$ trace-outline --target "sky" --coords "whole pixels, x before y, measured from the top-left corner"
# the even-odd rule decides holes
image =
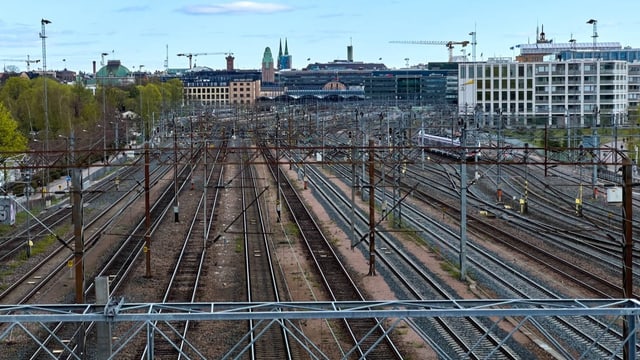
[[[42,60],[41,18],[51,21],[45,26],[47,70],[91,71],[95,60],[99,70],[103,52],[105,61],[118,60],[130,70],[162,71],[167,59],[169,68],[185,68],[189,66],[188,58],[176,54],[212,54],[193,56],[194,65],[225,69],[225,53],[233,53],[236,69],[260,69],[264,48],[269,47],[276,58],[280,41],[287,41],[293,67],[300,69],[311,63],[347,59],[347,46],[353,45],[353,61],[380,62],[391,68],[403,68],[423,63],[449,60],[445,45],[397,44],[389,41],[472,41],[471,32],[476,32],[476,59],[480,61],[492,57],[512,57],[517,55],[517,44],[535,43],[536,29],[544,27],[546,38],[558,43],[567,43],[571,38],[580,43],[593,43],[593,26],[586,23],[589,19],[597,19],[598,42],[618,42],[623,46],[640,47],[640,1],[630,0],[606,2],[591,0],[484,1],[368,0],[269,0],[239,1],[177,0],[171,1],[133,0],[88,1],[84,0],[29,0],[4,2],[0,10],[0,66],[12,65],[26,71],[27,59]],[[454,55],[472,57],[472,45],[454,47]],[[31,69],[42,69],[43,62],[31,63]]]

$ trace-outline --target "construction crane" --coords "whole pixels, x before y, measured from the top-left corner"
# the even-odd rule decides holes
[[[30,70],[30,64],[40,62],[40,60],[31,60],[29,57],[29,55],[27,55],[27,59],[26,60],[22,59],[0,59],[0,61],[19,62],[25,62],[27,66],[27,72],[31,71]]]
[[[176,55],[179,56],[183,56],[188,58],[189,60],[189,69],[193,68],[192,67],[192,58],[194,57],[208,55],[220,55],[233,54],[231,53],[219,52],[215,52],[213,53],[180,53]]]
[[[461,45],[463,48],[470,44],[470,41],[464,40],[466,41],[390,41],[390,43],[403,44],[409,44],[432,45],[444,45],[448,48],[449,58],[449,62],[453,62],[453,49],[455,45]]]

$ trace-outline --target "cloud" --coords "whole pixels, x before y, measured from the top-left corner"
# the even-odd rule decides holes
[[[13,48],[18,48],[29,47],[39,43],[41,41],[38,36],[38,32],[33,30],[33,26],[29,26],[24,24],[20,24],[8,26],[6,23],[0,22],[0,48],[4,48],[8,47]]]
[[[292,8],[286,5],[271,3],[261,3],[250,1],[237,1],[228,3],[216,5],[196,5],[186,6],[178,10],[189,15],[210,15],[233,14],[268,14],[291,10]]]
[[[141,12],[150,10],[150,7],[148,6],[127,6],[129,7],[124,7],[116,10],[116,12]]]

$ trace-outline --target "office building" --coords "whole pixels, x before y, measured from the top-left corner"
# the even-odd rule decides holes
[[[625,61],[607,61],[596,59],[518,63],[505,59],[493,59],[482,63],[459,63],[458,104],[460,113],[468,114],[472,113],[481,118],[492,117],[496,114],[503,114],[509,119],[523,123],[561,125],[574,120],[581,125],[589,125],[600,122],[600,118],[619,119],[627,113],[629,104],[628,93],[629,63]]]
[[[187,104],[202,106],[212,106],[216,107],[234,105],[249,105],[254,103],[259,96],[261,84],[261,75],[260,71],[254,70],[216,70],[206,67],[195,67],[184,72],[180,77],[183,83],[184,99]]]

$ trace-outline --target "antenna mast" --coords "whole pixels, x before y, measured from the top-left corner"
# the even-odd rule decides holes
[[[476,47],[477,43],[476,38],[476,29],[474,25],[474,31],[469,33],[472,37],[471,46],[472,44],[472,58],[473,62],[476,62]]]

